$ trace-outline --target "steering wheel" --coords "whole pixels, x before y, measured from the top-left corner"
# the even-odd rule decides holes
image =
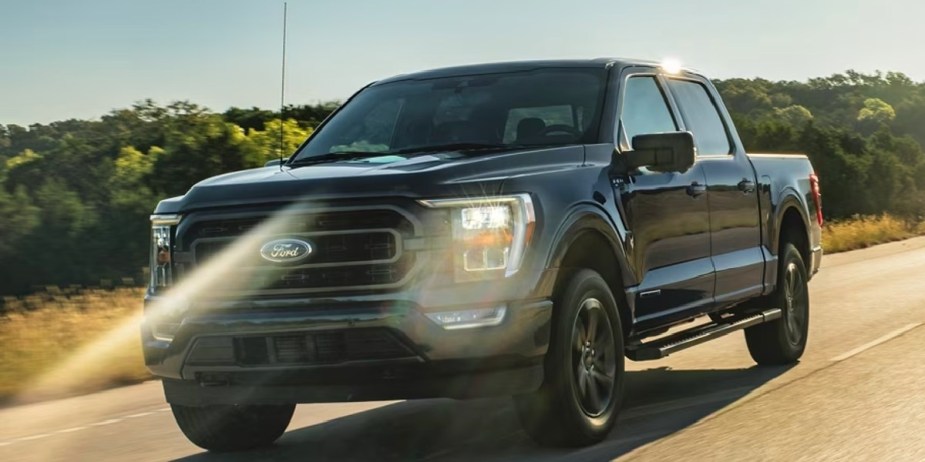
[[[550,134],[559,132],[568,134],[573,135],[577,138],[581,136],[582,132],[575,128],[571,126],[562,124],[555,124],[544,127],[539,133],[540,136],[545,136]]]

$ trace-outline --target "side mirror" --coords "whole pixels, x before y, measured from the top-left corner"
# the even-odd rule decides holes
[[[278,166],[284,163],[288,160],[288,157],[286,158],[279,159],[279,158],[271,160],[265,163],[264,167],[269,167]]]
[[[624,160],[630,170],[640,167],[646,167],[659,172],[685,172],[694,165],[696,153],[692,132],[668,132],[662,133],[640,135],[634,136],[631,143],[634,150],[624,153]]]

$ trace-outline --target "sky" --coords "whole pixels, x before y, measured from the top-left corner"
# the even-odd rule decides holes
[[[371,81],[406,72],[468,63],[551,58],[629,57],[659,60],[670,56],[714,78],[745,77],[802,80],[852,69],[864,72],[902,71],[917,81],[925,81],[925,57],[921,50],[921,18],[925,16],[925,3],[918,0],[821,0],[729,1],[707,0],[289,0],[286,101],[296,105],[344,98]],[[25,125],[74,118],[92,119],[149,97],[161,104],[185,99],[221,112],[231,106],[272,108],[279,107],[282,24],[282,0],[0,0],[0,123]]]

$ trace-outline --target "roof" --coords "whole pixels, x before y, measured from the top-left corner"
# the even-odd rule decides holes
[[[498,73],[503,72],[512,72],[546,68],[606,68],[616,65],[620,67],[638,65],[656,66],[660,64],[655,61],[614,58],[598,58],[592,59],[543,60],[529,61],[518,61],[477,64],[449,67],[404,74],[377,81],[375,84],[406,80],[421,80],[444,77]]]

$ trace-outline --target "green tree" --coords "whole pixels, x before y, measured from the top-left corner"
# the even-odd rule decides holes
[[[879,124],[884,124],[895,119],[896,113],[893,107],[884,101],[878,98],[869,98],[864,101],[864,106],[858,113],[857,120],[863,122],[869,121]]]
[[[283,132],[283,142],[281,148],[280,143],[280,130],[281,122],[278,118],[265,122],[263,130],[250,129],[247,135],[248,139],[253,143],[256,149],[257,158],[252,160],[252,164],[259,166],[272,159],[279,157],[289,157],[312,132],[313,128],[303,129],[295,119],[288,119],[282,123]]]
[[[0,182],[0,216],[4,217],[0,221],[0,271],[5,266],[2,262],[6,261],[17,249],[21,240],[31,234],[40,223],[38,207],[34,206],[24,187],[17,188],[15,192],[9,193]]]
[[[784,108],[775,108],[774,112],[775,117],[794,127],[801,127],[803,126],[813,119],[813,115],[806,107],[799,105],[791,105]]]

